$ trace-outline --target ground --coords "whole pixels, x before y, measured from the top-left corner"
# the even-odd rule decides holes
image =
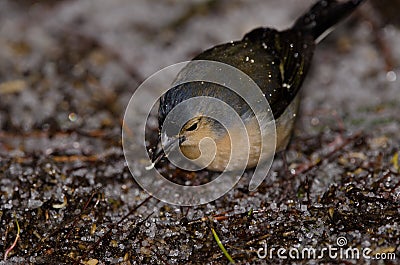
[[[271,256],[258,257],[257,249],[295,249],[331,247],[371,249],[371,258],[380,253],[384,260],[348,259],[344,256],[308,259],[290,257],[293,264],[397,264],[400,257],[400,169],[399,165],[400,121],[400,67],[400,25],[397,13],[400,1],[369,1],[322,42],[316,51],[311,71],[303,86],[301,110],[292,141],[286,153],[287,168],[283,165],[282,156],[277,156],[268,177],[256,191],[248,192],[248,171],[234,189],[216,201],[197,207],[179,207],[164,203],[150,196],[138,186],[127,167],[121,145],[121,128],[124,111],[133,92],[144,79],[165,66],[188,60],[201,51],[217,44],[239,39],[248,31],[259,26],[273,26],[279,29],[287,28],[314,1],[276,0],[194,0],[188,1],[166,0],[121,0],[21,1],[2,0],[0,6],[0,244],[1,264],[15,263],[50,264],[229,264],[228,255],[239,264],[267,264],[288,263],[273,251]],[[184,177],[194,182],[203,176],[192,174]],[[390,259],[393,252],[397,260]]]

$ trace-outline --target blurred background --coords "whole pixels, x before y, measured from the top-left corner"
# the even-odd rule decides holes
[[[68,114],[76,113],[75,122],[87,128],[97,128],[110,120],[120,118],[130,96],[140,81],[164,67],[190,59],[200,52],[217,44],[239,39],[247,32],[258,26],[272,26],[278,29],[284,29],[290,26],[296,18],[312,4],[312,0],[297,1],[293,0],[253,0],[249,1],[203,0],[179,1],[175,0],[55,1],[20,1],[1,1],[0,6],[0,57],[1,105],[0,128],[28,130],[34,127],[51,126],[69,127]],[[304,87],[307,105],[311,108],[322,105],[345,111],[362,106],[375,105],[381,102],[398,98],[398,67],[400,58],[397,8],[400,1],[370,1],[347,22],[347,27],[339,27],[316,51],[313,70]]]

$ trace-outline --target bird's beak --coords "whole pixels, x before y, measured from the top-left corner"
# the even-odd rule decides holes
[[[176,145],[176,143],[181,144],[184,140],[185,142],[185,137],[183,136],[175,136],[169,137],[165,134],[160,134],[158,141],[156,150],[155,151],[152,156],[152,164],[145,169],[150,170],[158,164],[160,160],[167,156],[170,152]]]

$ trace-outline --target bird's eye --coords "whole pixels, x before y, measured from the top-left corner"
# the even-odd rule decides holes
[[[186,129],[186,131],[195,131],[198,127],[198,121],[195,122]]]

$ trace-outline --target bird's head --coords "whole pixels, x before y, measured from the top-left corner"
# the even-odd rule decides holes
[[[188,158],[192,160],[199,158],[202,153],[211,160],[210,156],[215,154],[215,148],[220,149],[223,147],[217,145],[224,144],[220,142],[224,137],[226,133],[223,127],[216,121],[208,117],[200,115],[198,115],[188,121],[182,128],[179,134],[179,138],[182,139],[180,146],[182,153]],[[200,148],[201,143],[202,147]]]
[[[159,138],[158,151],[153,154],[153,163],[156,163],[165,156],[168,156],[173,149],[179,147],[181,152],[186,158],[203,167],[205,166],[209,169],[213,169],[218,171],[223,170],[229,160],[231,149],[231,143],[226,130],[220,123],[213,119],[199,114],[192,118],[183,125],[178,134],[169,135],[161,129],[160,137]],[[223,165],[219,161],[216,165],[217,160],[221,160],[222,157],[225,162]]]
[[[160,100],[159,115],[159,137],[158,150],[153,153],[153,163],[157,164],[163,157],[168,156],[171,150],[179,147],[181,152],[187,159],[194,160],[194,163],[215,171],[223,171],[228,162],[231,155],[231,129],[235,127],[235,120],[231,113],[221,106],[221,101],[229,102],[229,106],[233,106],[235,113],[239,113],[236,120],[239,119],[240,111],[244,112],[244,104],[238,96],[233,92],[219,85],[203,82],[196,82],[188,84],[180,85],[169,90]],[[166,129],[168,122],[170,118],[170,124],[176,125],[183,124],[179,129],[171,130]],[[223,124],[216,120],[224,120]],[[183,120],[182,124],[178,120]],[[220,117],[220,119],[211,117]]]

